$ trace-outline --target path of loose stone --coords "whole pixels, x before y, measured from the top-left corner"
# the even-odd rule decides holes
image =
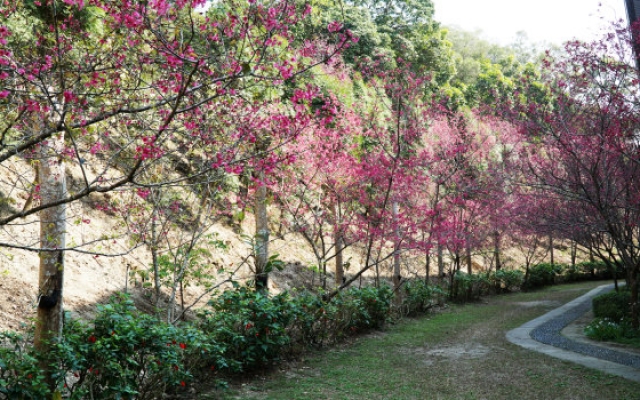
[[[561,359],[640,382],[640,355],[593,344],[581,342],[566,337],[561,334],[563,328],[590,310],[593,297],[613,289],[613,284],[601,286],[570,302],[507,333],[507,339],[514,344]]]

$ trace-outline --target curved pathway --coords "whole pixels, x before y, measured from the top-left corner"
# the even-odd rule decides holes
[[[597,287],[586,294],[519,327],[508,332],[506,336],[509,341],[522,347],[543,353],[551,356],[632,380],[640,382],[640,355],[580,341],[573,340],[561,334],[562,329],[583,315],[591,309],[591,301],[593,297],[613,289],[613,284]]]

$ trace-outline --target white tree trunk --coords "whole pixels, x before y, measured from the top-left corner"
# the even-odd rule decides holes
[[[344,243],[342,234],[341,221],[341,217],[340,208],[337,202],[334,206],[335,214],[334,238],[335,254],[336,254],[335,261],[335,283],[338,288],[343,284],[344,276],[344,270],[343,251]]]
[[[264,172],[258,172],[258,186],[256,190],[254,207],[255,211],[256,229],[255,234],[255,275],[256,289],[262,291],[268,291],[268,272],[266,269],[269,255],[268,250],[269,237],[270,233],[268,225],[267,204],[267,187],[263,184],[264,180]]]
[[[35,337],[35,347],[45,350],[47,343],[61,335],[63,323],[63,304],[64,250],[54,250],[66,247],[65,235],[66,231],[66,205],[62,204],[40,211],[40,245],[42,250],[40,254],[39,283],[39,296]],[[64,134],[60,133],[40,145],[39,188],[40,204],[47,204],[65,198],[67,193],[64,162],[60,156],[64,147]]]

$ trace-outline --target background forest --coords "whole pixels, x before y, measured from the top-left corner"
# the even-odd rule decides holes
[[[367,1],[205,0],[25,0],[0,2],[0,246],[3,295],[11,297],[0,356],[0,398],[152,398],[191,386],[204,372],[212,376],[262,367],[288,352],[328,343],[382,324],[391,316],[421,313],[447,298],[466,301],[484,294],[539,287],[561,276],[569,280],[613,275],[626,279],[632,300],[638,298],[640,158],[637,151],[638,77],[631,34],[625,24],[612,25],[610,34],[594,44],[575,41],[543,53],[523,38],[507,48],[491,44],[472,33],[438,25],[430,0]],[[631,300],[632,328],[639,327],[637,303]],[[18,326],[34,316],[33,329]],[[568,267],[558,267],[559,251]]]

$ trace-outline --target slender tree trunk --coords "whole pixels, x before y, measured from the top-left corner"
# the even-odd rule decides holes
[[[64,250],[44,250],[45,249],[58,249],[66,247],[66,205],[63,204],[43,210],[39,213],[40,219],[40,245],[43,250],[40,252],[39,283],[39,297],[34,342],[35,346],[39,353],[45,355],[49,353],[50,346],[61,336],[63,325],[63,293],[64,271]],[[64,133],[59,134],[40,145],[40,160],[39,175],[41,204],[46,204],[66,197],[66,180],[64,163],[60,155],[63,151],[64,145]],[[50,362],[44,361],[41,367],[45,373],[45,378],[50,388],[55,382],[50,374]]]
[[[553,235],[551,232],[549,235],[549,246],[550,262],[553,266],[555,264],[554,255],[554,250]]]
[[[151,229],[151,247],[152,265],[154,277],[155,301],[155,306],[158,307],[161,299],[161,289],[160,276],[158,254],[159,239],[157,229],[158,220],[157,203],[154,207],[152,214]]]
[[[181,311],[181,317],[180,319],[184,321],[185,319],[185,308],[184,289],[184,283],[182,279],[180,282],[180,291]]]
[[[393,275],[392,282],[393,280],[394,289],[397,295],[399,294],[399,290],[402,277],[401,278],[400,251],[400,233],[398,220],[399,210],[399,205],[395,200],[392,205],[392,209],[394,225],[394,243],[393,266]]]
[[[260,169],[256,172],[257,187],[255,195],[254,208],[256,226],[255,227],[255,282],[256,290],[267,293],[268,289],[268,274],[267,267],[269,255],[268,247],[270,234],[268,222],[267,205],[267,188],[265,182],[265,172]],[[271,138],[265,136],[256,141],[255,148],[257,157],[264,157],[269,147]]]
[[[428,284],[430,283],[430,263],[431,257],[430,259],[429,251],[426,251],[425,254],[425,283]]]
[[[437,249],[437,253],[438,273],[438,277],[441,281],[444,277],[444,267],[443,250],[442,246],[438,244]]]
[[[496,271],[500,270],[502,267],[501,260],[500,239],[500,235],[497,229],[494,233],[494,254]]]
[[[256,190],[254,207],[255,211],[256,229],[255,234],[255,277],[256,289],[264,292],[268,291],[268,273],[266,270],[268,259],[268,251],[269,233],[267,210],[267,187],[262,183],[264,179],[264,173],[260,172],[258,177],[259,185]]]
[[[570,249],[571,265],[574,266],[576,265],[577,251],[577,242],[573,241],[570,244]]]
[[[465,249],[466,254],[465,255],[465,259],[467,266],[467,272],[470,276],[473,273],[471,244],[469,235],[467,235],[467,239]]]
[[[338,287],[343,284],[344,278],[344,271],[343,250],[344,244],[341,229],[337,223],[334,229],[334,243],[336,255],[335,260],[335,283]]]

